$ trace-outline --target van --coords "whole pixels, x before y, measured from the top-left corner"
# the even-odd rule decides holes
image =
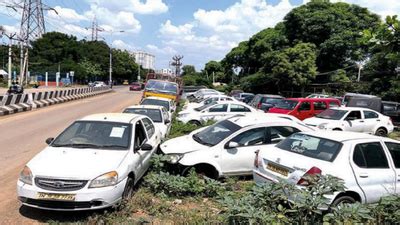
[[[331,107],[338,107],[342,104],[338,99],[330,98],[288,98],[280,101],[272,108],[268,111],[271,113],[275,113],[288,114],[296,117],[301,120],[312,117]]]
[[[250,103],[247,103],[251,106],[257,109],[263,110],[264,112],[268,112],[268,110],[276,105],[279,101],[284,99],[285,98],[279,95],[263,94],[256,94]]]

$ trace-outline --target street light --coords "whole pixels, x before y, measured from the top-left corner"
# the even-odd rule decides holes
[[[109,86],[112,87],[112,40],[111,40],[109,48],[110,48],[109,57]],[[110,30],[112,31],[105,31],[108,32],[111,34],[111,38],[113,34],[114,33],[121,33],[125,32],[124,30],[114,31]]]

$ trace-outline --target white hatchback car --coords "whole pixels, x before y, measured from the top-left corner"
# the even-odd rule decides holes
[[[335,108],[327,109],[316,116],[311,118],[305,119],[303,122],[310,126],[318,127],[319,129],[326,130],[336,130],[358,132],[373,134],[380,136],[385,136],[389,133],[393,132],[394,127],[391,121],[390,117],[383,115],[378,112],[374,111],[370,109],[354,107],[337,107]]]
[[[223,95],[211,95],[211,96],[198,102],[190,102],[186,104],[183,108],[183,111],[192,111],[196,108],[209,104],[213,102],[216,102],[221,101],[219,102],[226,101],[233,101],[237,102],[239,101],[234,98],[229,96]]]
[[[261,112],[260,111],[251,107],[244,103],[238,101],[236,102],[223,101],[221,102],[212,102],[209,104],[196,108],[192,111],[183,111],[178,113],[177,121],[178,120],[184,123],[190,123],[194,124],[199,125],[209,120],[213,120],[218,121],[237,115],[246,115],[254,113]]]
[[[170,118],[172,118],[172,114],[175,112],[176,108],[175,101],[172,101],[174,100],[158,97],[147,97],[143,99],[142,99],[140,103],[140,105],[152,105],[163,106],[168,111]]]
[[[255,182],[259,184],[266,182],[279,182],[279,179],[283,179],[300,187],[308,185],[306,175],[327,174],[343,179],[346,188],[344,192],[337,192],[332,195],[326,196],[328,199],[327,205],[337,206],[340,203],[352,203],[356,201],[363,203],[373,203],[378,201],[381,197],[389,195],[400,194],[400,142],[392,139],[359,133],[334,131],[296,133],[274,146],[268,146],[263,148],[256,154],[255,163],[253,174]]]
[[[165,139],[167,135],[168,135],[171,128],[171,120],[169,116],[169,114],[163,106],[147,105],[134,105],[127,108],[122,112],[125,113],[131,113],[148,116],[153,122],[156,127],[161,133],[162,139]]]
[[[313,130],[289,115],[260,113],[249,116],[236,116],[207,127],[199,129],[188,135],[172,139],[167,141],[160,146],[161,152],[169,157],[169,163],[174,164],[180,173],[184,174],[191,168],[195,168],[199,173],[203,173],[207,176],[213,178],[218,178],[223,176],[242,175],[251,175],[254,159],[255,151],[269,145],[274,145],[286,137],[296,132]]]
[[[133,193],[133,187],[149,168],[151,156],[157,149],[161,141],[161,136],[148,117],[140,115],[116,113],[108,114],[95,114],[76,121],[65,130],[56,138],[50,138],[46,140],[49,145],[26,164],[21,173],[17,185],[18,199],[25,205],[38,208],[61,211],[99,209],[111,206],[119,202],[123,199],[129,199]]]

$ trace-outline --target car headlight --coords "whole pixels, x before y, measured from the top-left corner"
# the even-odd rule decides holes
[[[118,180],[118,174],[116,171],[113,171],[103,174],[92,180],[89,186],[89,188],[97,188],[111,186],[117,184]]]
[[[317,126],[319,127],[317,128],[322,129],[327,129],[327,125],[329,125],[327,123],[323,123]]]
[[[19,180],[24,183],[27,184],[32,185],[33,176],[31,171],[29,167],[27,166],[26,165],[20,173],[20,175]]]
[[[183,154],[170,154],[166,155],[167,157],[167,162],[172,163],[170,164],[175,164],[179,162],[179,160],[183,158]]]

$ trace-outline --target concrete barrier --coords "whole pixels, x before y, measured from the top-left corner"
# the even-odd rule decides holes
[[[6,95],[0,96],[0,116],[31,110],[36,108],[40,108],[52,105],[61,103],[93,96],[109,92],[112,90],[107,87],[95,87],[93,88],[79,88],[62,90],[38,92],[26,94],[10,95]]]

